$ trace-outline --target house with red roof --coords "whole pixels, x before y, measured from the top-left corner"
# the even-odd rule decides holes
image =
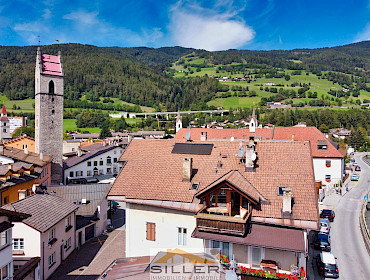
[[[184,140],[187,133],[190,135],[190,140],[213,141],[218,140],[231,140],[238,141],[252,137],[255,139],[272,140],[281,141],[281,140],[296,141],[309,141],[312,154],[312,163],[314,167],[315,180],[322,186],[331,186],[338,183],[342,180],[345,174],[345,164],[344,159],[345,155],[339,150],[339,146],[327,138],[315,127],[296,126],[292,127],[276,127],[275,126],[262,128],[221,129],[201,128],[183,128],[173,137],[178,140]]]
[[[208,248],[216,248],[229,258],[234,258],[237,263],[248,267],[264,269],[266,264],[272,264],[276,271],[290,271],[291,266],[306,268],[308,252],[308,235],[310,231],[318,229],[318,210],[310,143],[306,141],[284,141],[243,139],[236,141],[219,139],[206,141],[196,140],[191,141],[174,139],[162,140],[147,139],[145,140],[133,139],[120,158],[124,165],[109,194],[108,199],[126,203],[126,257],[134,257],[155,255],[163,249],[179,249],[192,253],[202,253]]]

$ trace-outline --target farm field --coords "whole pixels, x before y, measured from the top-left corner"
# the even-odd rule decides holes
[[[77,129],[76,123],[76,119],[64,119],[63,122],[63,130],[64,132],[69,131],[77,130],[78,128]],[[79,128],[80,131],[82,132],[86,132],[93,133],[100,132],[101,130],[101,129],[97,127],[92,127],[94,128]]]

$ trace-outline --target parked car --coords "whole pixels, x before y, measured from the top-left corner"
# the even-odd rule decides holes
[[[328,227],[330,230],[330,223],[328,219],[326,218],[320,218],[320,227]]]
[[[329,235],[321,233],[317,233],[314,244],[314,248],[318,250],[329,252],[331,251],[331,248],[329,240]]]
[[[320,233],[322,233],[329,234],[330,232],[330,228],[326,226],[321,226],[320,229]]]
[[[322,252],[316,257],[317,266],[319,274],[325,277],[335,278],[339,278],[339,272],[334,255],[328,252]]]
[[[351,176],[351,181],[358,181],[359,179],[359,174],[355,173]]]
[[[361,171],[360,165],[359,167],[358,164],[355,168],[355,171]]]
[[[333,222],[335,217],[335,212],[332,210],[328,209],[324,209],[321,211],[320,218],[325,218],[329,220],[331,222]]]

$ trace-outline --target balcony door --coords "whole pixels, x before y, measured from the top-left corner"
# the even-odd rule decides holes
[[[226,256],[230,259],[232,256],[232,243],[227,242],[217,241],[211,240],[213,241],[210,241],[211,248],[219,249],[221,254]]]
[[[250,247],[251,259],[251,266],[254,267],[260,267],[261,265],[261,261],[264,257],[264,248],[258,247]]]

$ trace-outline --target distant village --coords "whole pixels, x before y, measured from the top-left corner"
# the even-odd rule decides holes
[[[193,119],[187,128],[183,126],[181,113],[177,114],[174,134],[168,134],[164,131],[112,132],[112,136],[101,140],[98,133],[70,133],[71,139],[63,139],[63,111],[64,73],[61,53],[56,55],[43,54],[38,47],[36,58],[35,77],[35,138],[24,135],[14,138],[10,137],[16,128],[26,125],[27,120],[22,117],[10,117],[3,105],[0,122],[0,206],[0,263],[1,279],[70,279],[63,276],[69,265],[75,269],[67,272],[71,275],[90,275],[92,279],[151,279],[147,268],[151,263],[150,257],[162,257],[164,247],[174,256],[184,252],[198,255],[210,249],[217,249],[224,274],[252,275],[257,279],[255,271],[262,271],[275,279],[306,279],[312,247],[308,246],[310,233],[321,230],[319,204],[329,195],[343,190],[342,186],[357,170],[353,162],[354,148],[340,146],[333,138],[344,139],[350,137],[351,131],[339,128],[324,134],[316,128],[300,122],[290,127],[277,127],[272,124],[260,125],[254,110],[250,118],[235,121],[211,122],[201,126]],[[111,252],[94,264],[95,272],[89,271],[88,262],[78,267],[78,256],[91,254],[91,246],[112,246],[106,250],[118,251],[118,258]],[[285,108],[281,102],[272,102],[269,108]],[[102,258],[102,251],[97,250],[90,258]],[[114,239],[114,235],[122,232],[124,237]],[[230,81],[229,77],[222,77],[221,81]],[[230,262],[236,266],[232,269]]]

